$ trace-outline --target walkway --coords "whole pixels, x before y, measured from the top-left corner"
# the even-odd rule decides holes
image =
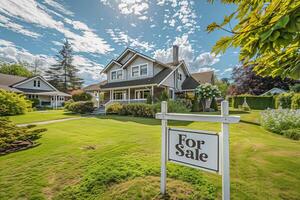
[[[45,121],[35,122],[24,124],[19,124],[16,126],[22,127],[30,125],[41,125],[50,124],[54,123],[67,121],[81,119],[86,117],[75,117],[73,118],[68,118],[60,119]]]

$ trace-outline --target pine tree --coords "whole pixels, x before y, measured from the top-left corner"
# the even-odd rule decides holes
[[[62,48],[57,56],[58,62],[58,64],[53,65],[48,72],[48,73],[50,77],[50,83],[51,83],[55,86],[62,89],[64,91],[77,89],[81,87],[82,83],[82,79],[78,77],[77,73],[78,73],[79,70],[75,67],[77,66],[72,65],[73,59],[73,51],[70,43],[69,43],[67,39],[64,43]]]

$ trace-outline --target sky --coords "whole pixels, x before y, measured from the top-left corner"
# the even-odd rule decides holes
[[[95,83],[105,79],[105,75],[99,73],[109,62],[129,47],[156,59],[165,62],[172,61],[172,45],[178,45],[180,59],[184,59],[191,72],[214,70],[218,77],[230,77],[233,67],[238,65],[238,49],[229,49],[225,54],[217,55],[211,53],[211,48],[219,38],[229,34],[223,31],[218,31],[208,34],[205,30],[207,25],[214,21],[221,23],[224,15],[228,15],[235,10],[234,5],[225,5],[216,0],[213,5],[204,0],[75,0],[0,0],[0,62],[26,62],[31,70],[35,65],[43,75],[48,67],[56,63],[56,57],[66,37],[72,45],[74,52],[74,65],[78,66],[80,77],[84,79],[84,85]]]

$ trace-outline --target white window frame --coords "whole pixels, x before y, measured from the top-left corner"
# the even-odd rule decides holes
[[[134,93],[135,99],[147,99],[145,98],[138,98],[136,94],[138,93],[136,92],[143,92],[143,95],[141,96],[144,96],[144,92],[146,91],[150,91],[149,92],[151,96],[151,90],[149,89],[137,89],[137,91],[136,89]]]
[[[138,77],[145,77],[149,75],[149,70],[148,63],[144,63],[142,64],[131,66],[131,77],[135,77],[133,78]],[[146,66],[147,72],[147,74],[145,75],[141,75],[141,66]],[[137,76],[133,76],[133,68],[134,68],[137,67],[138,69],[138,75]]]
[[[111,78],[111,80],[122,80],[123,78],[124,73],[123,75],[123,69],[116,69],[118,70],[113,70],[110,72]],[[122,73],[122,74],[121,78],[118,78],[118,71],[121,71]],[[115,72],[116,72],[116,79],[113,79],[112,73]]]

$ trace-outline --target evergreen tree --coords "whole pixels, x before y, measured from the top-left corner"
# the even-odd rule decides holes
[[[73,51],[70,43],[69,43],[67,39],[64,43],[62,48],[57,56],[58,60],[58,64],[53,65],[49,70],[48,73],[50,79],[50,83],[51,83],[55,86],[65,91],[70,90],[78,89],[81,87],[82,83],[82,79],[79,78],[77,74],[79,70],[72,64],[73,60]]]

